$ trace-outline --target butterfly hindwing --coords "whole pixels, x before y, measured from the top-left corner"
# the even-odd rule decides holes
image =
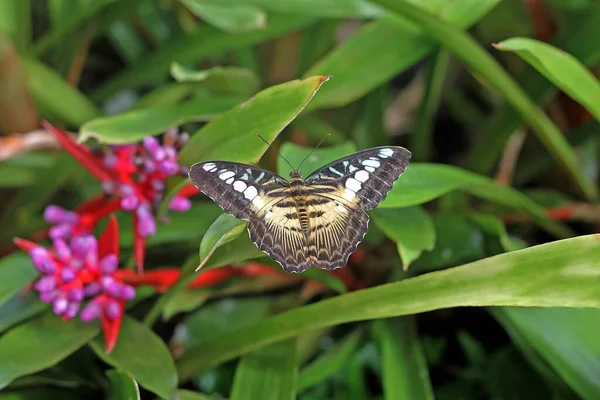
[[[237,218],[245,220],[250,220],[259,213],[261,209],[270,203],[282,199],[282,191],[287,183],[284,179],[269,171],[245,164],[222,161],[208,161],[192,165],[189,172],[189,177],[194,185],[227,212]]]
[[[367,210],[374,208],[383,201],[391,189],[393,184],[405,170],[412,154],[401,146],[386,146],[364,150],[332,162],[312,173],[306,180],[307,185],[338,187],[338,196],[350,202],[358,202]]]

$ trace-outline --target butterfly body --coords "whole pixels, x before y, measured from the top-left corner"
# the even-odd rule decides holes
[[[365,150],[333,162],[312,173],[305,181],[299,171],[292,171],[289,182],[274,173],[253,166],[225,161],[211,161],[194,164],[190,169],[189,177],[197,188],[207,195],[227,212],[238,218],[248,221],[248,229],[250,237],[257,247],[281,265],[288,272],[302,272],[312,265],[328,270],[345,266],[350,255],[364,237],[368,229],[369,216],[366,211],[375,207],[386,197],[394,182],[405,169],[410,158],[410,152],[402,147],[390,146]]]

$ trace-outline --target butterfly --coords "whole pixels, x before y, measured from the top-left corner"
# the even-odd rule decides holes
[[[385,199],[393,184],[407,167],[412,153],[400,146],[386,146],[367,149],[329,163],[303,179],[298,169],[291,172],[289,181],[274,173],[251,165],[225,161],[209,161],[197,163],[190,167],[189,178],[198,189],[209,197],[226,212],[239,219],[248,221],[247,231],[255,245],[283,267],[286,272],[301,273],[312,265],[327,270],[343,267],[364,237],[368,229],[369,216],[366,211],[374,208]]]

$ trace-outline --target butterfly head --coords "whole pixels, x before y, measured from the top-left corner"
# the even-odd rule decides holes
[[[293,183],[297,182],[301,182],[303,181],[302,174],[297,170],[293,170],[290,174],[290,182]]]

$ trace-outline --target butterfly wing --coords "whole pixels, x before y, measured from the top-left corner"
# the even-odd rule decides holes
[[[337,188],[336,193],[329,193],[329,197],[337,197],[358,205],[365,210],[373,209],[383,201],[391,189],[393,184],[404,171],[408,165],[411,155],[410,151],[402,147],[396,146],[386,146],[367,149],[332,162],[312,173],[306,180],[307,186]]]
[[[384,200],[396,179],[403,173],[407,166],[411,155],[409,151],[401,147],[388,146],[364,150],[326,165],[313,173],[306,179],[307,191],[315,197],[308,202],[310,225],[308,240],[308,258],[311,263],[320,268],[329,270],[345,266],[349,257],[363,239],[368,229],[369,216],[365,211],[375,207]]]
[[[192,165],[189,171],[189,176],[192,183],[225,211],[237,218],[249,221],[257,217],[261,209],[281,199],[286,195],[281,191],[287,187],[287,181],[272,172],[249,165],[239,163],[220,161],[208,161]]]
[[[251,239],[259,249],[267,254],[289,272],[301,272],[306,262],[305,252],[307,240],[300,226],[299,220],[292,217],[296,212],[295,204],[291,198],[288,182],[276,174],[250,165],[219,161],[210,161],[195,164],[190,168],[189,177],[194,185],[219,205],[223,210],[237,218],[249,221],[248,230]]]

